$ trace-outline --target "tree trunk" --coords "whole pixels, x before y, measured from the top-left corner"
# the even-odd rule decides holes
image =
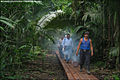
[[[119,38],[118,38],[119,40],[118,41],[119,41],[119,56],[118,56],[119,57],[119,65],[120,65],[120,18],[119,17],[120,17],[120,12],[118,12],[118,21],[117,22],[118,22],[118,35],[119,35]],[[119,67],[120,67],[120,66]]]
[[[111,29],[110,31],[111,26],[110,28],[111,24],[110,22],[111,22],[110,18],[111,20],[110,13],[109,11],[108,22],[108,43],[109,41],[108,46],[110,46],[110,38],[111,40],[110,35]]]

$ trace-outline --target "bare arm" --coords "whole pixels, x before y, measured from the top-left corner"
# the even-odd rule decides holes
[[[93,56],[93,51],[92,40],[90,38],[90,46],[91,52],[91,56]]]
[[[78,54],[78,53],[82,40],[82,38],[81,38],[78,45],[76,53],[77,56]]]

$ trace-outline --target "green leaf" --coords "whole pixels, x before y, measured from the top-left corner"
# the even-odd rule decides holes
[[[5,31],[3,27],[0,26],[0,30]]]
[[[109,54],[111,55],[109,56],[117,56],[117,55],[119,52],[119,47],[112,47],[110,50]]]
[[[67,7],[70,7],[72,4],[70,1],[67,5]]]
[[[39,5],[43,5],[42,1],[38,1],[36,2],[37,1],[33,2]]]
[[[55,43],[54,38],[51,36],[47,34],[45,34],[45,37],[52,41],[54,43]]]
[[[22,49],[27,47],[27,45],[24,45],[19,48],[20,49]]]
[[[75,33],[78,32],[79,29],[85,27],[83,26],[79,26],[75,28],[74,31]]]
[[[4,20],[7,21],[11,23],[16,23],[10,19],[3,16],[0,16],[0,20]]]
[[[119,79],[118,75],[112,75],[112,77],[116,80],[120,80],[120,77]]]
[[[5,78],[7,79],[22,79],[22,76],[18,75],[13,75],[15,76],[9,76]]]
[[[86,21],[89,14],[87,13],[85,13],[85,14],[82,18],[83,21]]]
[[[14,28],[14,26],[10,23],[9,22],[4,20],[0,20],[0,22],[1,22],[7,25],[12,28]]]

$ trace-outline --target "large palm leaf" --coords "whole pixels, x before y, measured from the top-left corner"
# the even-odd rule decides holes
[[[1,22],[7,25],[12,28],[14,28],[14,24],[15,22],[10,19],[3,16],[0,17],[0,22]]]
[[[46,26],[47,26],[47,24],[51,22],[53,19],[57,17],[61,14],[63,14],[63,11],[59,10],[53,12],[51,12],[48,14],[44,16],[39,20],[37,25],[38,25],[43,28]]]

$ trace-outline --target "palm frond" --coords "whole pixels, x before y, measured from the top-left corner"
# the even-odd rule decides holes
[[[83,21],[86,21],[89,15],[88,13],[85,13],[83,17],[82,18]]]
[[[7,25],[12,28],[14,28],[13,22],[14,23],[12,20],[2,16],[0,18],[0,22],[1,22]]]
[[[58,10],[54,12],[51,12],[48,14],[44,16],[39,20],[37,25],[41,26],[41,28],[43,28],[50,22],[55,18],[61,14],[63,14],[63,11],[59,10]]]
[[[14,28],[14,26],[10,23],[4,20],[0,20],[0,22],[1,22],[7,25],[12,28]]]
[[[5,31],[3,27],[0,26],[0,30],[3,31]]]
[[[110,56],[117,56],[119,52],[119,47],[112,47],[109,52]]]
[[[74,31],[75,33],[79,31],[79,29],[83,28],[85,26],[79,26],[75,28]]]

